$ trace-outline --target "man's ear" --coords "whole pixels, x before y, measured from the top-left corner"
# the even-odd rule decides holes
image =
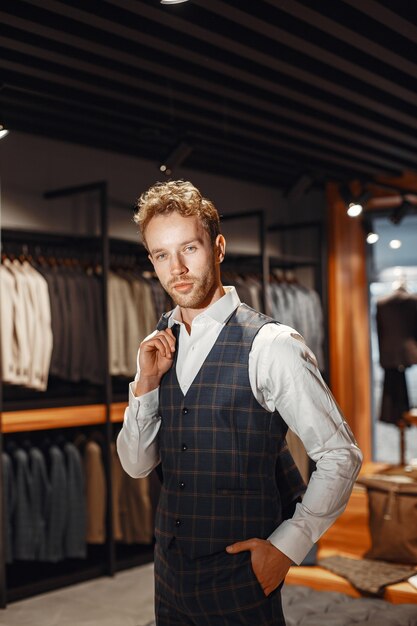
[[[226,240],[222,234],[220,234],[216,237],[215,244],[215,248],[216,258],[218,262],[218,263],[222,263],[225,257],[226,244]]]

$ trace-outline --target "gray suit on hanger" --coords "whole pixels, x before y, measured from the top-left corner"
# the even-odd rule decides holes
[[[67,496],[67,479],[64,455],[60,448],[56,445],[52,445],[49,450],[51,467],[50,472],[51,498],[51,503],[48,513],[45,561],[56,562],[64,558],[64,540],[67,524],[68,507]]]
[[[68,558],[85,558],[87,549],[86,542],[86,509],[84,476],[82,459],[78,450],[72,443],[68,442],[64,447],[67,469],[67,522],[65,532],[64,544],[65,556]]]
[[[27,452],[18,447],[12,454],[15,462],[16,502],[14,517],[14,533],[13,552],[16,560],[34,560],[35,556],[33,516],[32,499],[32,478],[29,463],[29,458]]]
[[[38,448],[34,447],[29,450],[29,456],[31,468],[32,484],[32,512],[34,540],[34,553],[35,559],[44,560],[46,553],[46,521],[48,517],[51,500],[51,487],[49,482],[45,460],[43,453]]]
[[[3,501],[4,517],[6,528],[5,537],[6,541],[5,550],[7,564],[13,562],[13,519],[16,500],[16,494],[14,472],[12,462],[10,456],[4,452],[2,453],[3,473]]]

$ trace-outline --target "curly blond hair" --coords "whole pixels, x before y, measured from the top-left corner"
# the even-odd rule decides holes
[[[147,248],[145,235],[146,229],[151,219],[156,216],[169,214],[173,212],[177,212],[184,217],[197,216],[201,221],[203,226],[208,233],[213,244],[220,233],[220,221],[218,212],[211,201],[203,197],[199,190],[189,181],[177,180],[179,181],[158,182],[141,195],[136,204],[136,212],[133,219],[139,226],[144,244]]]

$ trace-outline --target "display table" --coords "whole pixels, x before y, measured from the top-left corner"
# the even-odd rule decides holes
[[[319,541],[318,548],[318,559],[336,554],[353,558],[361,558],[371,546],[371,540],[368,525],[368,510],[366,489],[359,485],[355,485],[345,511]],[[318,566],[292,566],[286,578],[286,584],[303,585],[322,591],[337,591],[345,593],[353,597],[361,597],[360,592],[346,579]],[[409,582],[402,582],[387,587],[383,598],[395,604],[406,603],[417,603],[417,590]],[[378,463],[364,463],[360,474],[378,473],[387,469],[389,465]]]

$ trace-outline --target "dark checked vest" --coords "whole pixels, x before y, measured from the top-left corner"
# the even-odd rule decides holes
[[[255,537],[266,539],[285,517],[291,515],[296,502],[305,490],[305,485],[296,467],[285,442],[286,426],[278,412],[271,413],[262,408],[255,398],[251,389],[248,370],[249,355],[254,338],[262,326],[274,321],[243,304],[237,308],[224,327],[187,393],[183,395],[176,376],[176,360],[160,383],[159,409],[162,419],[159,434],[159,440],[163,480],[155,521],[155,537],[163,548],[167,548],[174,536],[185,553],[192,558],[222,551],[230,543]],[[167,328],[169,313],[161,317],[158,329]]]

